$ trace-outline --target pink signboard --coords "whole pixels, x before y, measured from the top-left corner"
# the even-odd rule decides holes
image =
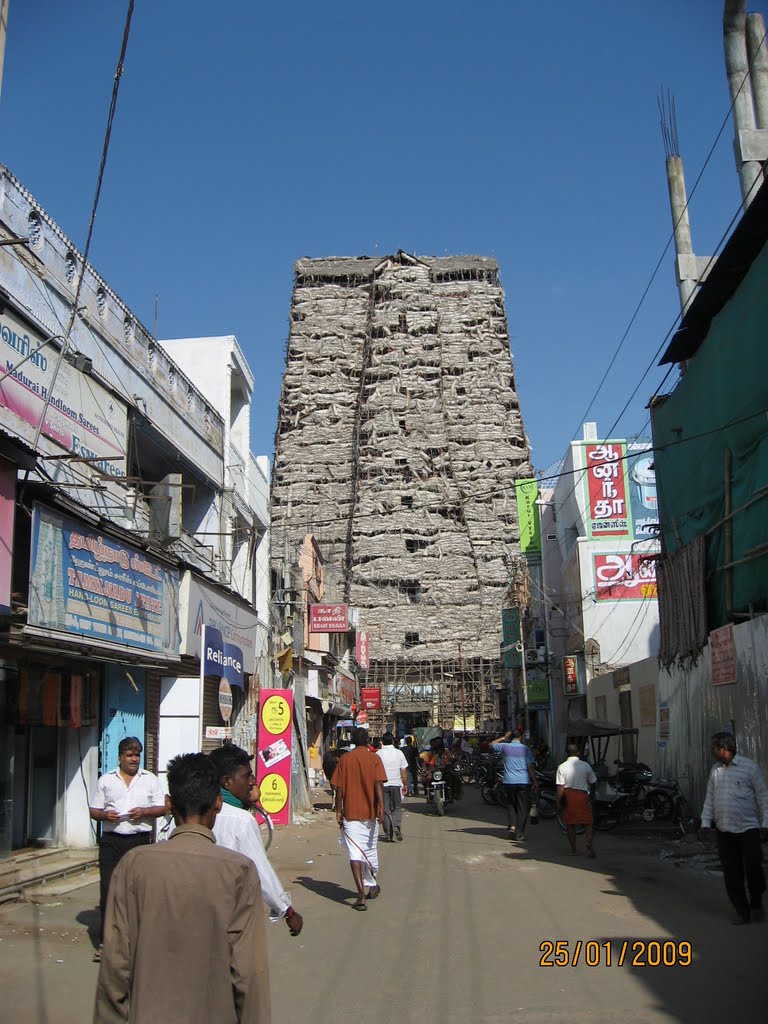
[[[0,459],[0,614],[11,614],[12,559],[14,524],[16,477],[16,467],[10,463]]]
[[[625,445],[617,443],[599,443],[585,446],[586,476],[588,507],[588,532],[590,537],[618,537],[630,535],[630,528],[625,475]]]
[[[349,631],[348,608],[347,604],[315,604],[310,606],[310,632],[317,633],[327,633],[336,632],[345,633]]]
[[[624,600],[657,599],[656,559],[639,553],[593,554],[596,601],[601,602]]]
[[[293,691],[286,689],[262,689],[260,693],[259,726],[256,759],[256,776],[260,791],[261,804],[269,814],[275,824],[288,824],[290,815],[290,800],[293,699]]]
[[[562,659],[563,667],[563,688],[565,696],[573,696],[579,694],[579,683],[578,660],[574,654],[573,656],[566,656]]]

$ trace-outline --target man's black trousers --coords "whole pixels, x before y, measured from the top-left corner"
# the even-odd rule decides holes
[[[766,888],[766,883],[762,863],[762,852],[759,829],[755,828],[741,833],[724,832],[717,829],[718,849],[723,870],[726,891],[737,913],[743,917],[748,917],[751,909],[762,909],[762,895]]]
[[[101,932],[103,941],[104,920],[109,887],[113,872],[122,857],[135,847],[149,844],[152,839],[152,832],[145,832],[129,835],[123,835],[113,832],[102,833],[99,843],[100,899],[101,925]]]

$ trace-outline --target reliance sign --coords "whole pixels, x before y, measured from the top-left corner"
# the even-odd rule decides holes
[[[345,633],[349,631],[348,608],[346,604],[315,604],[309,606],[310,616],[310,622],[309,627],[311,633]]]

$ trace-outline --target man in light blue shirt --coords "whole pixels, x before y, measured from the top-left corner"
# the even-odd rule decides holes
[[[727,894],[737,913],[733,923],[738,925],[765,920],[762,899],[766,884],[762,863],[761,839],[768,839],[768,789],[762,772],[756,763],[742,755],[737,755],[735,737],[729,732],[718,732],[712,738],[712,754],[717,763],[711,771],[701,818],[702,831],[706,834],[714,825]]]
[[[504,775],[503,779],[504,791],[507,802],[508,835],[513,842],[525,840],[525,830],[531,803],[531,790],[538,791],[534,761],[530,748],[522,743],[522,730],[514,729],[495,741],[490,745],[502,752],[504,759]]]

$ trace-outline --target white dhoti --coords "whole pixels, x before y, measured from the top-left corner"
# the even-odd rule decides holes
[[[378,854],[377,850],[378,834],[378,823],[374,820],[356,820],[350,821],[344,818],[342,833],[339,841],[346,849],[351,861],[362,862],[364,866],[363,877],[363,884],[371,887],[377,885],[376,876],[378,872]]]

